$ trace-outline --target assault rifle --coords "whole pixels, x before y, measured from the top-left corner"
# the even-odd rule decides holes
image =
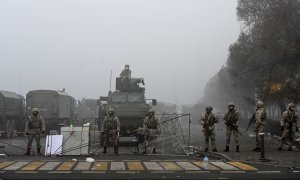
[[[251,124],[254,123],[255,119],[255,112],[252,117],[246,130],[246,132],[247,132]]]
[[[237,132],[242,136],[242,134],[238,129],[238,127],[233,125],[231,122],[227,121],[226,125],[230,126],[233,130]]]

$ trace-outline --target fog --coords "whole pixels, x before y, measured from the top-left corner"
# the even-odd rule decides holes
[[[115,1],[111,0],[81,0],[0,0],[0,89],[11,91],[24,95],[30,90],[43,89],[60,89],[65,88],[68,93],[78,99],[85,98],[96,98],[107,94],[109,87],[110,70],[113,72],[113,86],[115,77],[119,75],[125,64],[129,64],[134,77],[141,77],[145,78],[147,97],[162,101],[183,104],[195,103],[203,94],[203,90],[208,80],[224,65],[227,58],[229,45],[235,41],[239,34],[240,26],[236,18],[236,10],[237,0],[124,0]]]

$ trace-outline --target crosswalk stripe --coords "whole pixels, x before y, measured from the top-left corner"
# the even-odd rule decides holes
[[[256,169],[256,168],[246,164],[238,162],[228,162],[228,164],[229,164],[243,170],[250,171],[255,171],[259,169]]]
[[[125,163],[123,162],[111,162],[111,165],[110,170],[114,170],[112,171],[118,170],[116,171],[122,170],[126,170],[125,165]]]
[[[73,169],[76,170],[86,171],[90,169],[91,163],[87,162],[79,162],[75,168]]]
[[[127,162],[128,169],[134,171],[141,171],[145,170],[143,166],[140,162]]]
[[[169,171],[176,170],[182,170],[179,166],[172,162],[160,162],[160,163],[163,167],[165,170],[171,170]]]
[[[189,162],[178,162],[176,163],[184,169],[187,170],[199,170],[201,169]]]
[[[219,167],[224,170],[239,170],[239,169],[235,167],[230,165],[223,162],[212,162],[210,163],[218,167]]]
[[[0,163],[0,169],[2,169],[16,162],[13,161],[8,161]]]
[[[65,162],[59,166],[56,170],[59,171],[67,171],[71,170],[71,169],[75,164],[75,162]]]
[[[39,168],[39,170],[46,171],[51,171],[52,170],[60,164],[62,162],[47,162],[47,163],[43,165],[43,166]]]
[[[108,167],[108,162],[95,162],[93,168],[90,170],[97,171],[106,171]]]
[[[4,170],[17,170],[22,167],[30,163],[31,162],[17,162],[3,169]]]
[[[160,171],[164,169],[156,162],[143,162],[143,163],[146,167],[148,170],[156,171]]]
[[[25,171],[33,171],[37,169],[43,165],[44,164],[46,163],[44,162],[33,162],[27,165],[20,170]]]
[[[192,163],[199,167],[203,169],[206,169],[204,167],[204,163],[199,161],[195,162]],[[208,165],[208,170],[216,171],[221,170],[215,166],[214,166],[211,164]]]

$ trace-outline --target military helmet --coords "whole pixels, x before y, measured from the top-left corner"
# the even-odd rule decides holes
[[[288,109],[293,108],[291,107],[295,107],[295,104],[293,103],[289,103],[288,105]]]
[[[155,114],[155,111],[152,109],[151,108],[148,112],[148,114],[152,113]]]
[[[256,106],[259,108],[263,107],[264,104],[263,101],[259,100],[258,102],[257,100]]]
[[[114,110],[111,106],[108,110],[108,112],[114,112]]]
[[[126,63],[125,68],[129,68],[129,65],[127,64]]]
[[[32,112],[39,112],[39,109],[37,108],[33,108]]]
[[[228,105],[229,106],[235,106],[233,102],[229,102]]]
[[[211,106],[207,106],[206,109],[206,111],[210,111],[210,113],[213,109],[213,107]]]

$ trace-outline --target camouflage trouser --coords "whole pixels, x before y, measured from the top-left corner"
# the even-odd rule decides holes
[[[214,129],[212,130],[207,129],[203,130],[206,146],[206,148],[209,148],[209,138],[211,142],[211,145],[213,149],[216,148],[215,141],[215,134]]]
[[[259,126],[255,127],[256,137],[256,147],[259,148],[261,147],[261,142],[259,134],[262,133],[264,129],[264,125],[257,125]]]
[[[226,132],[226,146],[229,146],[230,142],[231,134],[233,134],[235,141],[236,145],[239,145],[239,136],[238,132],[234,130],[229,127],[227,127]]]
[[[292,137],[292,133],[293,133],[291,129],[287,128],[284,128],[284,130],[282,134],[281,141],[281,148],[285,142],[288,142],[289,147],[292,147],[293,138]]]
[[[103,137],[103,146],[106,147],[110,145],[111,142],[113,145],[114,146],[118,147],[116,146],[118,146],[119,138],[117,138],[117,133],[113,131],[112,132],[110,131],[106,131],[108,132],[104,132]]]
[[[40,133],[36,133],[38,134],[29,134],[28,137],[28,141],[27,148],[31,148],[33,140],[35,137],[36,143],[37,148],[41,148],[40,139]]]

